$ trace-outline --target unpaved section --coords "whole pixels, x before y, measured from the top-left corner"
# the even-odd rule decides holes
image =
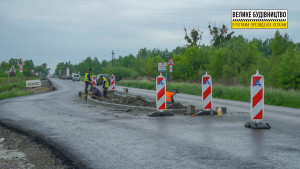
[[[18,169],[39,169],[43,168],[52,169],[62,169],[69,168],[69,166],[65,165],[51,150],[41,143],[37,143],[31,138],[23,134],[13,131],[2,126],[0,126],[0,138],[5,138],[5,140],[0,146],[0,169],[12,169],[10,168]]]
[[[93,97],[93,99],[94,99],[105,102],[110,103],[120,104],[134,106],[147,107],[156,108],[156,105],[155,100],[150,99],[145,97],[126,94],[115,91],[110,91],[108,92],[108,96],[107,98],[99,97]],[[175,103],[168,105],[167,104],[167,109],[186,109],[186,107],[181,104],[182,103],[176,102]]]

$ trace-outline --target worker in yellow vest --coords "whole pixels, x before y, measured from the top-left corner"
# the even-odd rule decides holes
[[[174,90],[167,91],[166,94],[166,99],[167,103],[174,103],[174,97],[173,99],[174,95],[178,93],[178,90],[176,89],[172,89]]]
[[[103,94],[106,99],[107,97],[107,93],[109,85],[109,83],[105,77],[103,75],[102,77],[103,90]]]
[[[89,69],[89,71],[85,73],[84,81],[85,83],[85,94],[88,94],[88,90],[87,90],[89,85],[92,85],[90,87],[90,91],[92,91],[93,82],[92,84],[91,79],[91,75],[92,69]]]

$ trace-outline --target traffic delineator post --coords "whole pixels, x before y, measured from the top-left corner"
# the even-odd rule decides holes
[[[96,85],[96,76],[92,76],[92,82],[95,87]]]
[[[112,73],[111,80],[111,90],[115,90],[115,77]]]
[[[166,107],[166,80],[164,76],[160,75],[161,76],[156,77],[156,106],[157,110],[163,112],[161,111],[165,111]]]
[[[207,71],[206,73],[203,77],[202,75],[202,99],[203,109],[206,110],[211,110],[212,108],[212,81],[211,76],[207,74]]]
[[[272,127],[267,123],[263,123],[264,107],[264,78],[263,76],[259,74],[258,70],[257,69],[255,76],[254,74],[251,78],[251,102],[250,106],[251,122],[246,123],[245,126],[246,127],[258,129],[268,129]]]
[[[251,77],[251,120],[254,122],[260,122],[263,120],[264,106],[264,80],[263,76],[258,73],[258,70],[257,73]]]

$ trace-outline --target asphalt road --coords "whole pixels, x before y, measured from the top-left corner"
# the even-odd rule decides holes
[[[57,91],[30,96],[14,98],[0,101],[0,119],[2,123],[14,126],[31,134],[37,135],[66,154],[79,166],[83,168],[160,168],[279,168],[299,168],[300,164],[300,109],[287,108],[276,106],[265,106],[265,119],[273,128],[269,130],[252,130],[244,127],[245,122],[250,121],[249,111],[250,107],[248,103],[218,99],[214,99],[213,106],[226,106],[229,112],[222,117],[212,116],[183,116],[179,115],[170,117],[148,117],[145,112],[139,112],[127,114],[114,107],[106,107],[92,103],[87,103],[82,99],[78,99],[78,91],[83,91],[84,87],[83,82],[74,82],[65,80],[51,79]],[[195,105],[199,108],[201,107],[201,97],[181,94],[177,94],[176,100]],[[130,93],[154,97],[154,91],[128,88]],[[117,90],[122,90],[122,87],[117,87]]]

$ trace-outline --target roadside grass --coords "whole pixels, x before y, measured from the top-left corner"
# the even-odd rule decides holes
[[[22,89],[16,88],[11,89],[13,90],[5,91],[0,93],[0,100],[14,97],[22,96],[31,95],[32,93]]]
[[[9,84],[8,82],[8,78],[6,77],[0,77],[0,92],[3,91],[12,89],[13,85],[12,87],[12,79],[10,78]],[[31,78],[23,77],[23,84],[20,77],[14,77],[14,87],[17,87],[22,88],[22,84],[25,89],[26,85],[26,80],[34,80],[39,78]]]
[[[25,90],[26,86],[26,80],[38,79],[33,77],[27,78],[28,77],[23,77],[23,82],[22,84],[21,77],[16,76],[18,77],[14,77],[14,87],[12,84],[12,80],[10,76],[10,80],[8,83],[8,77],[0,77],[0,100],[9,98],[14,97],[29,95],[33,94],[32,93]],[[24,89],[21,88],[23,87]]]
[[[300,108],[300,91],[292,90],[286,90],[275,88],[265,88],[264,97],[265,104],[297,108]],[[220,84],[213,84],[213,91],[212,93],[214,98],[218,98],[232,100],[250,102],[250,87],[242,86],[224,86]],[[174,88],[178,89],[180,93],[195,95],[201,96],[202,90],[201,84],[195,83],[188,83],[169,82],[167,85],[167,90],[170,90]],[[124,86],[138,88],[146,89],[155,90],[155,81],[140,80],[142,81],[128,80],[123,80],[119,82],[119,86]]]

